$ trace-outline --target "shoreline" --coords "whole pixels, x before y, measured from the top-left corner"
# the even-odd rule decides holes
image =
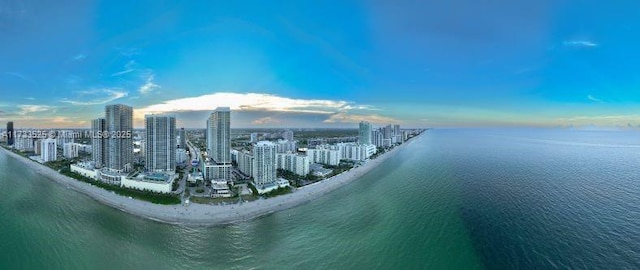
[[[210,226],[230,224],[254,219],[258,217],[295,207],[319,198],[324,195],[360,178],[376,167],[381,163],[395,155],[399,150],[412,143],[427,131],[423,131],[421,134],[383,154],[375,159],[369,161],[364,165],[309,185],[294,189],[292,193],[264,199],[239,204],[221,205],[211,205],[191,203],[187,206],[181,204],[175,205],[162,205],[126,197],[81,181],[66,176],[42,164],[37,163],[0,146],[7,155],[20,161],[29,169],[40,175],[50,179],[105,205],[138,217],[162,223],[190,226]]]

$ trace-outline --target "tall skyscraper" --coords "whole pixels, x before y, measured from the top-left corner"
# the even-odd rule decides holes
[[[226,107],[217,107],[207,121],[207,150],[210,160],[204,164],[205,171],[211,173],[205,173],[205,177],[209,180],[230,180],[231,158],[231,147],[230,124],[230,108]]]
[[[106,130],[109,135],[106,141],[106,151],[107,155],[106,162],[106,167],[112,171],[126,172],[130,171],[133,167],[133,109],[132,107],[120,104],[108,105],[105,109]]]
[[[7,134],[7,144],[10,146],[14,145],[15,141],[15,137],[14,139],[15,134],[14,129],[13,122],[9,122],[8,121],[6,130]]]
[[[210,116],[208,123],[208,140],[207,140],[209,155],[216,163],[231,163],[231,158],[230,153],[231,149],[230,122],[230,109],[227,107],[217,107]]]
[[[258,133],[251,133],[250,136],[250,142],[253,143],[258,142]]]
[[[359,143],[362,144],[370,144],[372,143],[371,138],[372,132],[372,128],[370,123],[365,121],[361,121],[359,125]]]
[[[106,119],[102,118],[92,120],[91,134],[92,148],[92,157],[94,164],[95,168],[101,168],[106,166],[106,139],[102,137],[106,129]]]
[[[253,171],[254,183],[257,185],[263,185],[275,182],[277,179],[277,171],[276,146],[274,143],[266,141],[261,141],[256,144],[253,148],[253,156],[254,160]]]
[[[174,172],[176,165],[176,120],[174,116],[154,115],[146,115],[145,118],[146,138],[145,143],[146,145],[145,149],[146,165],[147,170],[157,172]]]
[[[181,127],[179,137],[180,135],[180,141],[179,145],[181,149],[187,149],[186,142],[186,132],[184,128],[182,128]]]

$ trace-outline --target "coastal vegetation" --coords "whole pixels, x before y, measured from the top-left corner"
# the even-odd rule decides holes
[[[122,196],[129,197],[157,204],[170,205],[176,204],[180,204],[181,202],[180,198],[176,195],[167,194],[148,191],[138,190],[125,188],[118,186],[105,183],[89,178],[71,171],[69,168],[62,168],[59,172],[64,175],[75,179],[104,189],[115,193]]]
[[[262,195],[264,198],[268,198],[275,197],[280,195],[284,195],[292,192],[292,191],[291,187],[287,187],[280,187],[276,189],[266,193]]]

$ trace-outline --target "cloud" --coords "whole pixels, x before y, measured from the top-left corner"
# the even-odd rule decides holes
[[[599,46],[600,45],[596,43],[591,41],[585,40],[571,40],[569,41],[564,41],[563,44],[564,46],[571,47],[577,47],[590,48],[594,48]]]
[[[282,121],[280,121],[269,116],[270,117],[265,117],[257,119],[251,122],[255,125],[267,125],[274,124],[278,124]]]
[[[366,115],[352,114],[344,112],[340,112],[332,115],[327,119],[322,122],[327,123],[358,123],[362,121],[367,121],[376,124],[383,124],[398,123],[399,121],[395,119],[388,117],[382,116],[375,114]]]
[[[140,54],[140,50],[136,48],[116,48],[122,56],[129,57],[135,56]]]
[[[21,115],[25,115],[35,113],[48,111],[54,108],[55,107],[43,105],[18,105],[19,110],[18,114]]]
[[[136,71],[135,67],[137,63],[133,60],[130,60],[124,67],[125,69],[121,71],[111,74],[111,76],[119,76]]]
[[[240,93],[221,92],[212,94],[195,97],[184,98],[166,101],[162,103],[148,106],[137,110],[143,113],[158,113],[188,111],[211,111],[217,107],[229,107],[233,110],[252,111],[300,112],[301,113],[326,114],[333,114],[338,112],[356,109],[367,110],[371,110],[376,109],[371,106],[354,104],[351,102],[336,100],[308,99],[296,99],[261,93]]]
[[[147,94],[151,92],[155,89],[160,88],[160,86],[159,85],[154,83],[154,76],[153,74],[149,74],[146,79],[145,83],[139,88],[139,92],[144,95],[145,94]]]
[[[128,93],[119,89],[93,89],[95,90],[82,91],[76,92],[79,98],[74,100],[68,99],[63,99],[59,101],[67,103],[74,105],[96,105],[105,104],[110,102],[127,96]]]
[[[79,55],[75,55],[72,59],[74,61],[80,61],[84,60],[87,56],[84,54],[77,54]]]
[[[591,95],[588,95],[587,98],[588,100],[596,102],[604,102],[600,99],[596,98]]]

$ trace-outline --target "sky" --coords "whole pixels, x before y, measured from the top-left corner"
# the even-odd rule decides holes
[[[218,106],[232,107],[232,127],[355,127],[359,121],[370,121],[376,126],[394,123],[409,127],[544,126],[640,126],[640,21],[637,17],[639,1],[495,1],[456,0],[444,1],[146,1],[69,1],[0,0],[0,124],[14,120],[16,127],[49,128],[88,128],[91,119],[103,117],[105,104],[125,104],[133,107],[136,126],[141,128],[145,114],[164,113],[177,115],[179,127],[203,128],[208,114]]]

